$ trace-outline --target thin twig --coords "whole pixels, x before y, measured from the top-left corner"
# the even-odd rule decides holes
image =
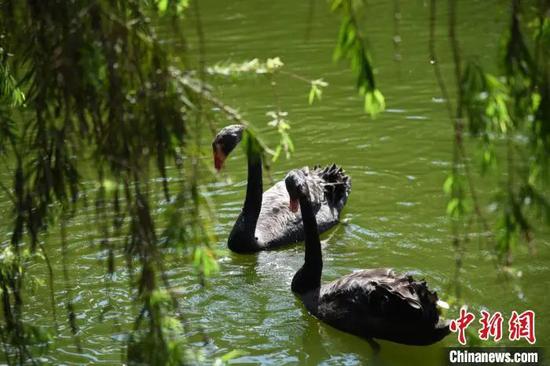
[[[44,258],[46,264],[48,272],[48,276],[50,291],[50,301],[52,309],[52,314],[54,322],[54,326],[57,334],[58,330],[58,327],[56,311],[55,293],[53,268],[50,259],[43,244],[40,240],[38,244]]]

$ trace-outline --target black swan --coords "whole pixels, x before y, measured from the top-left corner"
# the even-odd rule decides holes
[[[261,154],[249,147],[253,143],[249,134],[247,143],[248,169],[248,178],[245,202],[242,210],[233,227],[228,239],[228,246],[232,251],[240,253],[248,253],[271,249],[287,244],[299,242],[304,240],[303,224],[300,214],[290,210],[288,206],[289,197],[283,181],[277,183],[264,193],[262,183],[262,167]],[[314,210],[320,232],[326,231],[338,222],[340,213],[346,202],[351,188],[351,181],[341,168],[333,165],[322,168],[316,167],[310,171],[308,168],[303,168],[306,183],[311,194],[312,209]],[[220,171],[226,158],[241,140],[244,134],[251,133],[242,125],[231,125],[222,129],[216,136],[212,144],[216,171]]]
[[[367,339],[377,353],[380,347],[372,338],[383,339],[409,345],[427,345],[439,341],[450,332],[447,321],[440,320],[437,306],[438,298],[436,293],[429,290],[425,282],[417,282],[410,276],[399,275],[390,269],[369,269],[355,272],[322,286],[321,279],[323,265],[321,248],[313,206],[307,181],[307,177],[300,169],[289,172],[285,180],[290,199],[290,207],[297,210],[300,206],[305,229],[305,261],[303,266],[298,270],[293,278],[291,286],[292,291],[299,296],[309,312],[319,319],[338,329]]]

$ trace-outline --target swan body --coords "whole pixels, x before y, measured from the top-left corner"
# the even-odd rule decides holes
[[[228,239],[228,246],[233,252],[246,253],[272,249],[285,245],[299,242],[304,240],[304,230],[300,212],[293,212],[288,208],[289,196],[283,180],[279,182],[264,192],[262,182],[262,167],[261,156],[249,151],[248,156],[248,177],[246,197],[243,208],[236,221]],[[304,181],[308,186],[313,209],[318,223],[318,231],[322,233],[338,223],[340,213],[346,203],[351,187],[351,180],[338,166],[332,165],[324,168],[316,167],[312,169],[305,167],[299,170],[304,174]],[[231,125],[221,130],[213,141],[214,160],[216,168],[220,169],[226,157],[242,139],[246,127],[239,125]]]
[[[294,276],[291,287],[293,292],[298,295],[310,313],[324,322],[341,330],[366,339],[374,346],[378,347],[373,338],[383,339],[409,345],[427,345],[439,341],[450,332],[447,321],[440,321],[437,306],[438,297],[436,293],[429,290],[425,282],[416,281],[410,276],[399,275],[390,269],[368,269],[355,272],[322,286],[321,279],[323,263],[320,242],[307,186],[302,171],[294,170],[287,175],[285,182],[291,202],[291,207],[297,208],[298,200],[304,222],[305,242],[305,263]]]
[[[391,269],[380,268],[358,271],[320,287],[318,291],[309,291],[301,296],[303,302],[310,313],[326,323],[346,332],[368,339],[377,338],[410,345],[427,345],[437,342],[450,332],[445,322],[438,323],[439,316],[436,308],[437,298],[436,293],[430,291],[424,282],[417,282],[411,277],[398,274]]]

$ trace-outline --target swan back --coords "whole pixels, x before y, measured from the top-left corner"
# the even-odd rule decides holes
[[[410,276],[396,274],[392,269],[371,269],[354,272],[321,287],[317,297],[307,297],[317,303],[306,305],[317,317],[338,328],[366,338],[380,338],[407,344],[414,344],[418,345],[435,343],[449,333],[448,325],[439,323],[439,314],[437,308],[437,293],[430,291],[425,282],[416,281]]]

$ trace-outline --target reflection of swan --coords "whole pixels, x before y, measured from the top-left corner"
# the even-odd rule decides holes
[[[267,191],[263,193],[262,180],[262,167],[261,154],[251,147],[254,143],[243,125],[231,125],[221,130],[212,142],[215,167],[220,170],[225,160],[247,132],[248,160],[248,179],[246,195],[244,206],[228,238],[228,245],[231,250],[241,253],[252,252],[274,248],[283,245],[303,241],[304,236],[301,215],[288,209],[288,194],[282,181],[277,183]],[[305,180],[309,188],[320,232],[324,232],[337,223],[341,211],[347,200],[351,187],[351,181],[342,170],[333,165],[323,168],[315,168],[305,175]],[[307,172],[309,168],[302,168]]]
[[[331,364],[362,365],[368,364],[369,360],[374,360],[370,352],[366,351],[364,341],[350,334],[343,333],[338,330],[320,322],[316,319],[311,317],[307,317],[301,338],[299,358],[299,365],[314,366]]]
[[[319,323],[311,321],[311,319],[307,319],[303,333],[301,337],[302,343],[300,347],[301,351],[298,356],[300,365],[318,365],[327,360],[330,356],[326,349],[320,334]]]
[[[438,341],[450,333],[447,322],[440,322],[436,304],[438,300],[436,293],[430,291],[424,282],[414,281],[412,277],[399,275],[389,269],[372,269],[355,272],[328,284],[321,286],[322,262],[322,254],[318,231],[306,177],[303,171],[293,170],[287,175],[285,182],[290,198],[290,207],[296,208],[300,207],[304,223],[305,239],[305,263],[296,273],[291,284],[292,291],[298,295],[309,312],[321,320],[339,329],[367,339],[376,350],[379,346],[371,338],[377,338],[410,345],[428,345]]]

